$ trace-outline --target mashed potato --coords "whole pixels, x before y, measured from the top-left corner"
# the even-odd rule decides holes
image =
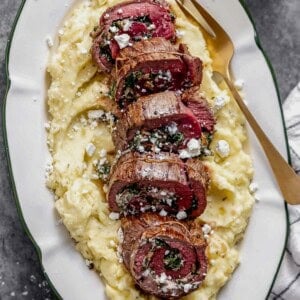
[[[48,68],[51,78],[51,84],[48,94],[48,101],[50,117],[48,143],[53,159],[53,171],[49,174],[47,185],[55,191],[56,199],[55,206],[64,224],[76,242],[76,246],[85,259],[93,263],[95,269],[103,278],[108,299],[156,299],[141,293],[135,288],[133,280],[123,265],[117,253],[120,238],[118,234],[120,221],[110,220],[106,196],[107,186],[99,180],[95,167],[97,161],[105,156],[109,161],[113,160],[115,155],[110,130],[110,118],[105,122],[97,122],[93,116],[107,110],[104,98],[108,92],[107,75],[98,75],[96,67],[92,64],[90,52],[92,41],[89,34],[98,23],[99,17],[107,7],[115,4],[119,1],[93,0],[82,3],[74,9],[59,32],[59,44],[51,58]],[[236,244],[243,235],[254,201],[249,192],[249,186],[253,171],[250,157],[243,151],[243,146],[247,139],[243,116],[225,89],[218,86],[212,81],[211,60],[201,33],[198,28],[185,17],[173,0],[171,0],[172,8],[177,16],[176,23],[181,42],[186,43],[191,53],[201,58],[204,63],[204,78],[200,89],[214,109],[217,120],[216,131],[211,146],[213,155],[203,158],[212,170],[211,188],[208,197],[208,206],[201,219],[213,229],[206,237],[208,242],[207,254],[209,261],[209,269],[206,279],[199,289],[183,299],[215,299],[219,290],[227,281],[238,264],[239,260]]]

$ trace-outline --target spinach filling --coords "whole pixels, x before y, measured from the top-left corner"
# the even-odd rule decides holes
[[[183,264],[183,260],[181,255],[178,249],[170,248],[172,249],[167,250],[165,255],[164,256],[164,265],[166,269],[171,270],[179,270],[180,268]]]
[[[110,50],[109,45],[104,45],[100,46],[100,56],[104,56],[107,60],[109,62],[113,63],[114,61],[111,55],[111,51]]]
[[[133,139],[129,144],[129,148],[140,152],[147,151],[151,151],[160,152],[160,150],[168,149],[172,149],[174,147],[178,147],[184,140],[184,134],[178,130],[177,126],[174,122],[171,125],[163,126],[157,129],[149,131],[137,131]],[[176,130],[170,130],[170,126],[174,126],[172,127]]]
[[[107,162],[103,163],[105,164],[100,165],[99,164],[97,168],[99,179],[101,179],[105,181],[108,179],[111,167],[109,163]]]

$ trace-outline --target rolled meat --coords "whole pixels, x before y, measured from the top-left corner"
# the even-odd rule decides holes
[[[100,71],[104,71],[108,72],[112,69],[120,50],[128,46],[131,46],[134,42],[147,39],[154,37],[163,37],[168,40],[175,41],[175,34],[174,19],[170,12],[169,8],[166,2],[161,1],[141,0],[139,1],[132,1],[124,2],[109,8],[101,15],[99,26],[92,35],[94,38],[92,49],[92,54],[94,62],[98,65]]]
[[[115,90],[114,95],[117,102],[122,107],[126,107],[130,103],[136,101],[139,97],[168,90],[174,91],[179,90],[183,90],[193,86],[199,86],[202,78],[202,63],[200,59],[196,57],[192,57],[188,52],[186,48],[181,47],[178,49],[169,42],[163,38],[154,38],[150,40],[146,40],[135,43],[132,47],[126,48],[121,51],[117,60],[117,64],[116,71],[114,75],[115,81]]]
[[[206,244],[202,234],[201,225],[195,222],[187,222],[183,223],[167,217],[161,217],[154,214],[144,214],[140,218],[128,217],[122,219],[122,227],[124,238],[121,248],[125,266],[129,270],[138,286],[145,292],[158,297],[166,299],[177,299],[187,294],[196,289],[200,286],[206,275],[207,271],[207,259],[205,254]]]
[[[121,157],[113,167],[111,172],[109,184],[108,199],[109,207],[112,212],[120,213],[122,216],[131,215],[135,215],[149,211],[156,212],[162,216],[170,215],[175,216],[179,219],[193,218],[199,216],[204,210],[206,206],[206,193],[209,181],[209,175],[207,167],[198,159],[189,159],[185,164],[177,155],[166,153],[155,154],[151,153],[140,154],[136,152],[129,152]]]
[[[202,131],[212,133],[214,126],[214,117],[206,101],[195,94],[188,95],[188,93],[183,96],[173,91],[167,91],[141,97],[135,102],[129,105],[126,112],[118,121],[116,125],[116,129],[113,133],[113,139],[117,150],[123,151],[127,149],[133,149],[137,151],[152,151],[158,153],[161,151],[165,151],[177,153],[179,149],[186,148],[190,141],[197,140],[201,138]],[[181,101],[185,101],[186,105]]]

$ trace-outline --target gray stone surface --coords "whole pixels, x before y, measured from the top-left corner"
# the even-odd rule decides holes
[[[42,271],[39,262],[36,252],[29,239],[25,234],[18,217],[13,196],[9,178],[3,142],[2,130],[0,134],[0,299],[54,299],[54,296],[47,285]],[[300,7],[299,0],[287,0],[281,1],[277,0],[246,0],[255,21],[262,44],[266,51],[274,67],[278,79],[280,92],[283,100],[293,86],[300,80],[300,23],[299,19],[300,11]],[[5,92],[5,77],[4,56],[6,44],[12,24],[21,0],[0,0],[0,100],[2,105]],[[2,129],[2,116],[0,116],[1,128]]]

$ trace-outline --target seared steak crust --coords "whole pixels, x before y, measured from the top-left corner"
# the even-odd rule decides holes
[[[138,286],[144,291],[153,295],[166,299],[177,299],[199,287],[201,283],[204,279],[207,271],[207,260],[205,255],[206,243],[202,234],[201,224],[194,222],[189,222],[183,223],[167,217],[161,217],[154,214],[144,214],[141,218],[129,217],[122,219],[122,228],[124,235],[124,240],[122,244],[122,252],[125,265],[134,278]]]

